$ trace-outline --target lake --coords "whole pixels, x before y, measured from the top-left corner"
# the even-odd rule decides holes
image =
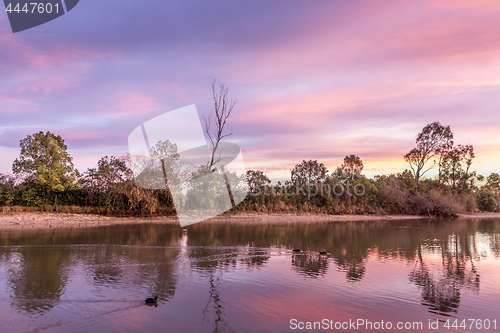
[[[185,228],[148,224],[52,230],[0,230],[0,332],[235,332],[353,331],[354,324],[360,332],[396,330],[406,326],[407,331],[430,332],[500,332],[500,219],[414,220],[360,222],[258,223],[203,223]],[[144,298],[158,296],[157,306],[145,305]]]

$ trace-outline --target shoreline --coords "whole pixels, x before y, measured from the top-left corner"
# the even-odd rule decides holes
[[[152,217],[112,217],[93,214],[83,214],[40,212],[16,212],[12,213],[0,214],[0,230],[10,229],[27,230],[43,229],[80,228],[89,228],[99,226],[105,226],[144,223],[153,223],[169,225],[179,225],[176,216]],[[230,223],[289,223],[318,222],[341,222],[391,220],[422,219],[430,219],[426,216],[410,215],[338,215],[299,213],[292,214],[288,213],[238,213],[234,214],[213,217],[205,222]],[[467,214],[460,214],[458,219],[469,218],[500,218],[500,213],[471,213]]]

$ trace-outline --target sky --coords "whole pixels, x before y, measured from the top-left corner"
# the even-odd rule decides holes
[[[290,169],[303,160],[316,159],[334,171],[346,155],[355,154],[363,160],[366,176],[399,172],[406,167],[403,155],[414,147],[416,135],[429,123],[436,121],[452,129],[456,144],[473,144],[477,157],[472,168],[484,175],[500,171],[500,12],[499,0],[370,1],[210,0],[197,1],[181,0],[83,0],[70,12],[44,25],[12,34],[6,12],[0,11],[0,172],[11,172],[12,161],[19,155],[19,141],[34,132],[50,131],[63,137],[77,169],[82,172],[97,165],[98,159],[106,155],[121,156],[128,152],[127,137],[137,126],[163,113],[195,103],[201,118],[213,112],[211,82],[215,79],[225,82],[236,105],[227,126],[233,133],[229,140],[240,145],[247,169],[262,169],[275,180],[288,179]]]

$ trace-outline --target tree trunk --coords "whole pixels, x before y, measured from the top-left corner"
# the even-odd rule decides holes
[[[173,198],[171,194],[170,190],[168,186],[168,182],[166,170],[163,158],[161,161],[164,178],[166,192],[167,194],[167,200],[173,203]]]

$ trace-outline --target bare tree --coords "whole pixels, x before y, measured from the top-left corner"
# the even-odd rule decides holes
[[[217,79],[212,82],[212,89],[214,101],[214,109],[215,117],[214,122],[215,130],[212,134],[211,130],[212,120],[213,120],[212,115],[204,116],[205,126],[205,130],[209,139],[211,148],[211,156],[206,168],[207,172],[215,171],[214,165],[220,162],[224,159],[222,155],[223,149],[220,145],[222,139],[231,135],[232,135],[232,129],[229,133],[225,133],[225,128],[227,120],[231,114],[236,103],[236,100],[230,99],[228,95],[229,90],[223,82],[217,83]],[[234,207],[235,203],[233,195],[227,175],[224,171],[224,166],[219,166],[220,171],[224,178],[232,206]]]
[[[233,134],[232,131],[225,133],[225,128],[227,120],[231,114],[234,107],[237,101],[229,98],[228,95],[229,90],[223,82],[217,83],[217,79],[212,82],[212,89],[214,101],[214,110],[215,120],[212,115],[204,116],[205,126],[205,130],[209,138],[211,151],[211,156],[207,166],[207,171],[209,172],[213,171],[214,165],[222,160],[222,149],[219,149],[219,145],[222,139]],[[216,129],[211,133],[212,122]]]

